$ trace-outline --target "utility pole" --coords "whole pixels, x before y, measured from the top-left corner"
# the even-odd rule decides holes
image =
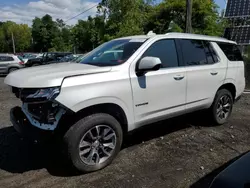
[[[192,33],[192,0],[186,0],[186,33]]]
[[[12,39],[13,51],[14,55],[16,53],[15,50],[15,43],[14,39],[13,32],[11,33],[12,35]]]

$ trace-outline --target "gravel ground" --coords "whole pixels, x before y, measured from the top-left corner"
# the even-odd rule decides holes
[[[0,77],[0,183],[0,187],[37,187],[84,187],[88,188],[97,187],[137,187],[150,187],[154,188],[159,187],[179,187],[207,188],[216,174],[217,174],[230,163],[250,149],[250,140],[249,136],[250,126],[250,95],[243,95],[242,99],[236,104],[232,116],[227,124],[215,127],[206,122],[202,113],[195,113],[148,126],[133,133],[127,137],[123,148],[113,163],[105,169],[94,173],[81,175],[74,173],[65,163],[60,154],[52,147],[33,144],[21,139],[10,124],[9,119],[9,112],[10,108],[21,103],[10,93],[9,88],[3,84],[4,77]]]

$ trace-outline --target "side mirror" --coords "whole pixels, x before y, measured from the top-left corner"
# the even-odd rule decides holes
[[[141,76],[145,74],[150,71],[156,71],[160,69],[161,65],[162,64],[160,59],[156,57],[145,57],[140,60],[137,68],[136,71],[137,76]]]

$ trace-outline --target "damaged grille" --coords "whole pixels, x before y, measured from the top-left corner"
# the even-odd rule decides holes
[[[60,87],[40,88],[27,88],[19,89],[21,88],[12,87],[12,91],[16,96],[16,97],[21,99],[23,103],[22,108],[23,113],[24,113],[29,121],[32,125],[44,130],[55,130],[62,116],[66,113],[67,109],[55,100],[55,98],[59,95],[60,91]]]
[[[47,103],[40,103],[36,104],[30,103],[27,104],[27,109],[28,111],[33,117],[35,119],[41,123],[50,124],[54,123],[55,119],[55,115],[58,113],[59,109],[58,105],[54,103],[50,102],[45,102]]]

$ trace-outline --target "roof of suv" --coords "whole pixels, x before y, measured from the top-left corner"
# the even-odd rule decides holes
[[[151,32],[147,35],[141,35],[131,36],[120,38],[121,39],[143,39],[156,38],[160,38],[164,37],[169,38],[174,38],[189,39],[206,40],[218,42],[223,42],[236,44],[236,42],[223,38],[214,36],[200,35],[196,34],[182,33],[176,33],[172,32],[172,33],[161,34],[157,35]]]
[[[7,56],[12,57],[17,55],[12,54],[2,53],[0,53],[1,56]]]

